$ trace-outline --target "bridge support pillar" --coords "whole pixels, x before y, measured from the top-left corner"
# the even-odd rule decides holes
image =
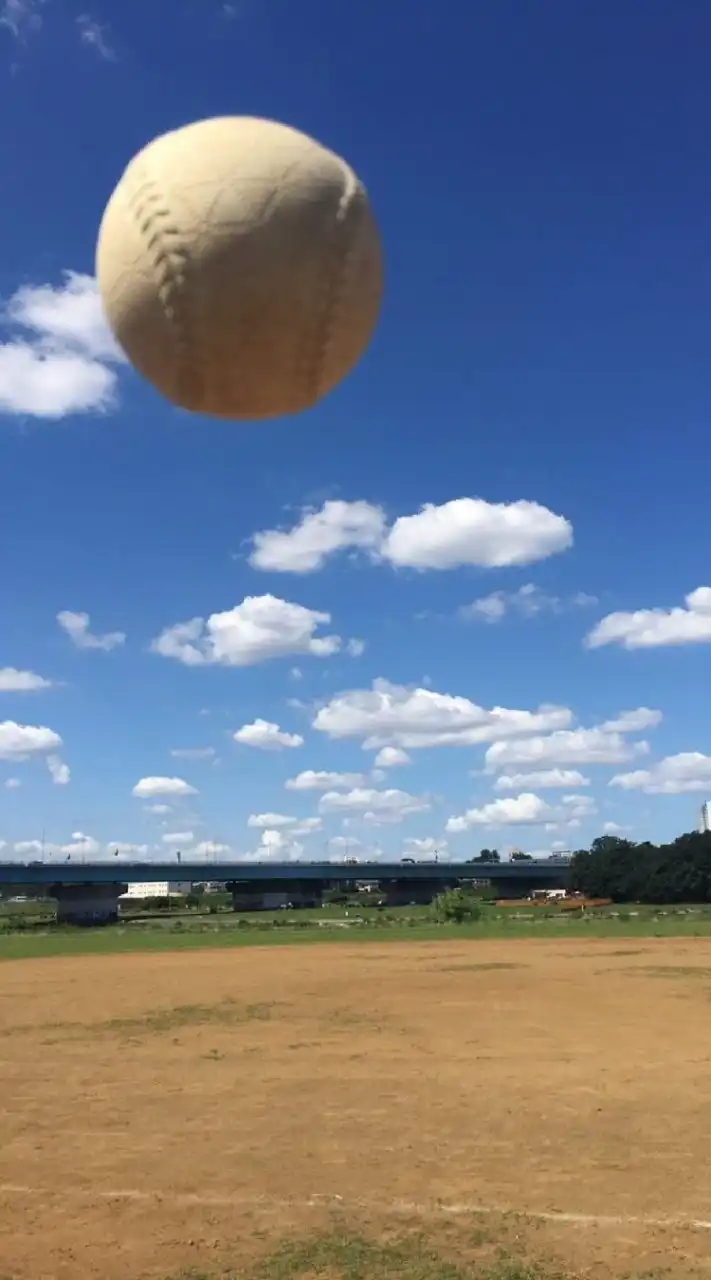
[[[454,879],[451,884],[437,880],[420,880],[404,881],[397,880],[384,882],[380,885],[384,891],[386,904],[390,906],[405,906],[414,903],[421,905],[426,905],[432,903],[436,897],[454,884]]]
[[[319,906],[322,898],[322,886],[320,882],[284,883],[274,882],[228,882],[227,889],[232,893],[233,911],[244,912],[279,909],[288,905],[298,908]]]
[[[128,885],[121,883],[97,884],[82,884],[76,885],[57,883],[48,889],[48,895],[57,901],[57,923],[93,927],[116,923],[118,919],[118,898],[127,891]]]

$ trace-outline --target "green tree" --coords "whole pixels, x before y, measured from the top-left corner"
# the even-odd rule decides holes
[[[512,861],[528,861],[533,860],[531,855],[519,850],[514,850],[510,856]]]
[[[475,921],[481,919],[481,907],[480,903],[472,892],[461,888],[455,888],[444,892],[435,899],[432,905],[433,914],[437,920],[452,923],[463,923],[469,921]]]

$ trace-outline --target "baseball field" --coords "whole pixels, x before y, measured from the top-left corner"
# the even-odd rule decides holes
[[[0,1280],[283,1280],[459,1280],[471,1276],[518,1280],[569,1275],[599,1277],[711,1275],[711,943],[707,939],[470,940],[243,948],[7,960],[0,968]]]

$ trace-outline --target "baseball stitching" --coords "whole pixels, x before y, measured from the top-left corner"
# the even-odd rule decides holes
[[[158,295],[166,322],[172,331],[175,351],[175,377],[177,397],[181,402],[197,409],[202,401],[204,393],[203,380],[198,377],[195,357],[198,350],[188,323],[186,302],[188,294],[189,250],[168,208],[165,196],[141,165],[136,175],[138,183],[128,201],[128,208],[136,223],[148,251],[148,259],[156,280]]]

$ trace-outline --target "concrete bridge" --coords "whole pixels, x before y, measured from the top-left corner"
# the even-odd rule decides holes
[[[328,862],[170,862],[134,863],[115,859],[91,862],[0,862],[0,892],[42,891],[57,902],[57,918],[60,923],[91,925],[111,923],[118,919],[118,900],[132,881],[145,883],[225,881],[237,910],[249,910],[264,904],[265,896],[274,896],[303,905],[319,905],[325,889],[360,881],[380,884],[389,905],[405,905],[411,902],[428,903],[445,889],[480,880],[489,881],[496,897],[518,897],[537,889],[565,888],[568,882],[569,865],[554,859],[495,863],[409,862],[332,863]]]

